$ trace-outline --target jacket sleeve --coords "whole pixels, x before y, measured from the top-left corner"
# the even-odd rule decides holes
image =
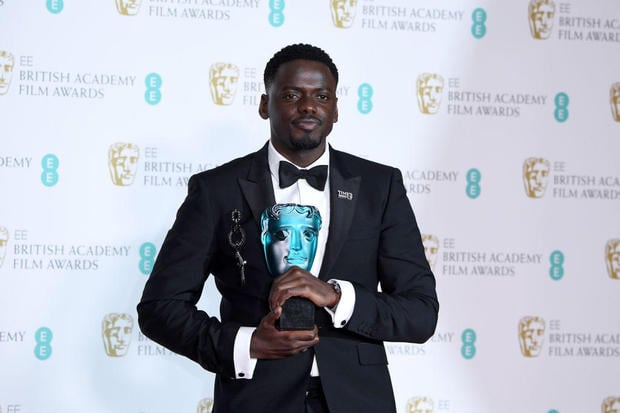
[[[188,183],[188,193],[177,213],[176,220],[166,236],[157,258],[152,272],[145,286],[142,298],[137,307],[139,325],[143,333],[149,338],[175,352],[185,356],[199,363],[204,369],[234,378],[233,351],[234,341],[239,325],[235,323],[222,323],[217,318],[197,309],[196,304],[200,298],[206,280],[210,272],[210,263],[216,251],[215,232],[216,221],[214,217],[218,216],[208,196],[205,179],[199,175],[194,175]]]
[[[353,314],[346,328],[358,334],[377,340],[423,343],[433,335],[437,324],[439,306],[435,286],[435,279],[426,259],[417,223],[403,184],[402,173],[393,168],[379,226],[378,250],[376,260],[376,276],[381,288],[378,292],[375,286],[363,285],[354,281],[356,300]]]

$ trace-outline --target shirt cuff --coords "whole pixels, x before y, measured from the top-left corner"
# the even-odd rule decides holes
[[[353,313],[356,298],[355,294],[355,290],[351,282],[335,279],[331,279],[327,282],[331,284],[336,284],[340,287],[341,293],[340,301],[336,306],[331,308],[325,307],[324,308],[330,315],[335,328],[342,328],[347,324]]]
[[[255,327],[240,327],[235,338],[233,353],[233,357],[235,372],[235,377],[238,379],[252,379],[255,368],[256,367],[257,359],[250,357],[250,347],[252,334],[255,330]]]

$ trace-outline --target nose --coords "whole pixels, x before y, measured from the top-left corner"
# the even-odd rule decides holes
[[[302,249],[300,236],[296,231],[293,231],[291,235],[289,247],[292,250],[298,251]]]
[[[298,110],[302,113],[316,113],[316,105],[314,99],[310,96],[303,96],[299,99],[298,104]]]

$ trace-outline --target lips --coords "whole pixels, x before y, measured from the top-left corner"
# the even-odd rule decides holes
[[[292,122],[294,126],[298,127],[298,128],[306,130],[310,130],[314,129],[319,126],[320,126],[321,122],[319,119],[312,117],[303,117],[305,118],[300,118],[296,119]]]

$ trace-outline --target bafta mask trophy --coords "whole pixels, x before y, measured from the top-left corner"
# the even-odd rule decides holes
[[[295,266],[310,272],[316,253],[318,236],[322,221],[319,211],[315,207],[295,204],[277,204],[265,210],[261,217],[261,239],[268,268],[272,275],[279,276]],[[291,297],[282,305],[282,313],[278,321],[277,327],[282,330],[312,330],[314,325],[314,304],[308,299],[301,297]]]

